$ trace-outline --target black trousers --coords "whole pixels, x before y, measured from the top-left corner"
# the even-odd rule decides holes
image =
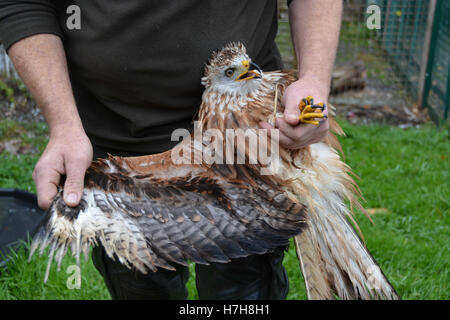
[[[285,247],[281,247],[263,255],[254,255],[244,258],[235,259],[226,264],[214,263],[210,265],[196,265],[196,285],[198,293],[200,299],[206,299],[217,300],[221,299],[234,300],[280,300],[286,298],[289,285],[287,273],[282,264]],[[173,265],[177,271],[161,269],[155,272],[149,271],[146,275],[135,269],[130,269],[123,265],[116,259],[108,257],[103,247],[99,246],[93,249],[92,258],[95,266],[102,276],[113,299],[135,299],[162,300],[187,299],[188,295],[186,284],[189,278],[189,268],[179,265]],[[114,155],[132,156],[126,153],[115,150],[107,150],[94,146],[94,158],[105,158],[108,152]]]
[[[196,265],[196,285],[198,293],[200,299],[215,300],[281,300],[286,298],[288,291],[288,281],[287,274],[282,264],[284,253],[284,248],[280,248],[271,253],[263,255],[254,255],[244,258],[236,259],[227,264],[214,263],[208,266],[202,265]],[[92,255],[94,265],[101,274],[113,299],[152,300],[182,300],[187,299],[188,295],[186,284],[189,278],[189,268],[182,266],[176,265],[176,271],[160,269],[156,272],[149,271],[146,275],[137,270],[128,268],[116,260],[109,259],[103,247],[99,246],[94,248]]]

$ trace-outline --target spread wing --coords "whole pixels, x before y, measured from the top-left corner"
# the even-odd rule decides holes
[[[86,173],[84,194],[79,206],[72,208],[66,206],[62,198],[62,189],[57,196],[47,214],[45,222],[33,241],[31,256],[38,247],[41,253],[50,245],[50,254],[46,280],[53,258],[59,265],[69,246],[79,262],[79,256],[82,251],[87,256],[90,245],[102,244],[109,256],[114,257],[127,266],[133,266],[145,273],[149,269],[155,271],[158,267],[173,269],[172,263],[186,265],[187,260],[203,264],[214,262],[227,263],[230,259],[243,257],[253,254],[262,254],[278,246],[287,245],[290,237],[300,233],[304,224],[304,208],[282,192],[273,189],[257,177],[250,181],[247,174],[240,173],[238,166],[233,175],[226,165],[209,168],[183,166],[177,169],[174,165],[164,165],[164,157],[150,156],[139,158],[126,158],[112,157],[94,162]]]

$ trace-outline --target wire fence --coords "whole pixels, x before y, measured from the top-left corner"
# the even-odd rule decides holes
[[[331,102],[337,105],[418,109],[423,106],[428,108],[430,116],[437,121],[448,118],[448,111],[450,87],[449,77],[450,47],[450,1],[446,0],[344,0],[344,11],[338,50],[333,78]],[[277,40],[287,67],[295,66],[292,55],[292,48],[283,33],[289,32],[286,0],[279,0],[280,14],[279,34]]]
[[[12,78],[19,79],[19,77],[16,71],[15,70],[13,65],[4,48],[2,44],[0,44],[0,74],[8,78]]]
[[[423,97],[424,105],[428,105],[435,114],[434,116],[440,119],[448,119],[450,99],[450,2],[447,0],[439,0],[436,4],[432,29],[430,52],[427,68],[427,76],[424,88],[424,95]]]

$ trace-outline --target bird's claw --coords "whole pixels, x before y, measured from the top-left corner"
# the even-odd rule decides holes
[[[326,105],[322,102],[315,104],[313,97],[309,96],[300,102],[299,107],[301,113],[298,120],[302,123],[306,123],[315,125],[319,125],[319,121],[313,119],[318,118],[326,118],[328,117],[322,113],[326,109]]]

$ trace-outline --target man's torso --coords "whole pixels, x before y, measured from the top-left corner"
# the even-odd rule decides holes
[[[242,41],[246,46],[249,54],[264,70],[277,69],[281,67],[279,54],[274,43],[277,27],[277,5],[275,0],[242,0],[208,1],[191,0],[175,1],[149,1],[135,0],[121,1],[93,0],[89,1],[56,1],[57,11],[64,38],[64,43],[75,97],[84,126],[93,143],[102,147],[138,152],[161,152],[171,147],[170,134],[176,128],[189,127],[200,104],[202,88],[200,82],[204,65],[213,51],[232,41]],[[67,7],[76,4],[81,10],[80,29],[68,29],[66,22],[70,14],[66,13]]]

